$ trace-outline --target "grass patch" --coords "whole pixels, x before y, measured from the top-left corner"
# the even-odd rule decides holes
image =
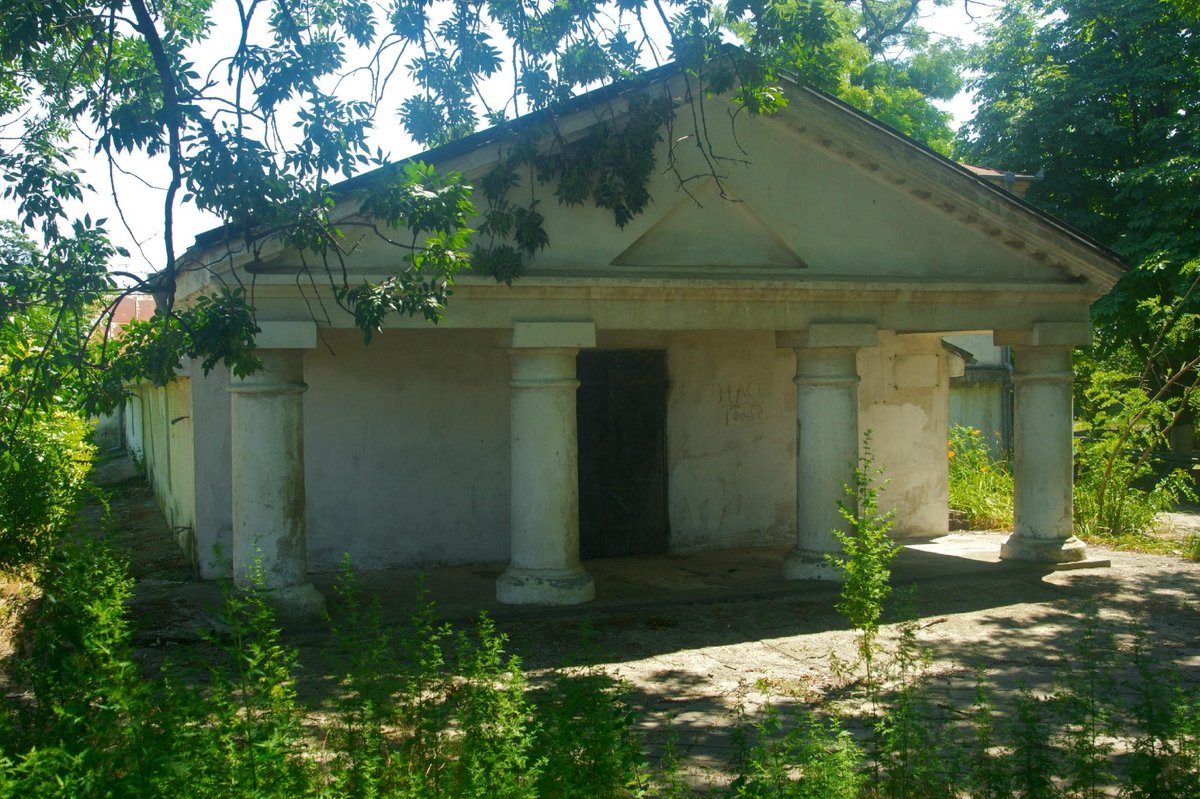
[[[1194,561],[1200,561],[1200,534],[1192,533],[1184,540],[1183,555],[1186,559]]]

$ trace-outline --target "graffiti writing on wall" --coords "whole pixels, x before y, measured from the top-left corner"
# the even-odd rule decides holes
[[[718,385],[718,406],[725,426],[747,424],[755,424],[763,422],[763,401],[768,393],[766,378],[756,376],[739,381],[726,382]]]

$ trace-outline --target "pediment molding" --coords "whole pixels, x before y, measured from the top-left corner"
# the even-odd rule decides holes
[[[1009,192],[977,178],[964,167],[946,159],[822,93],[796,85],[792,103],[784,111],[792,131],[852,167],[934,209],[963,225],[973,227],[1011,252],[1060,273],[1070,281],[1090,281],[1107,292],[1125,271],[1118,257],[1060,221],[1041,212]]]
[[[685,195],[644,233],[611,261],[610,267],[640,270],[694,270],[708,273],[729,271],[762,273],[774,271],[791,272],[807,268],[807,264],[761,217],[750,204],[733,195],[729,187],[720,185],[711,177]]]

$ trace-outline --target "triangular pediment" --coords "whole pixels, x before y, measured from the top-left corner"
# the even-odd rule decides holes
[[[807,264],[755,211],[750,204],[730,194],[730,190],[711,178],[685,196],[654,225],[612,261],[611,266],[655,269],[681,267],[692,269],[791,270],[806,268]]]
[[[646,186],[652,202],[619,228],[607,208],[552,202],[550,189],[539,184],[520,186],[536,203],[549,243],[524,265],[523,276],[576,279],[773,281],[781,284],[978,287],[990,292],[1049,287],[1089,302],[1112,286],[1126,269],[1117,255],[1001,188],[827,95],[784,81],[789,103],[773,116],[739,116],[734,102],[717,96],[706,101],[709,115],[728,113],[739,125],[706,127],[703,147],[677,146],[686,136],[661,141],[655,171]],[[417,157],[445,171],[458,171],[477,184],[504,158],[500,128],[481,132]],[[572,100],[570,112],[555,118],[556,135],[576,140],[603,121],[593,105],[612,101],[613,90],[598,91]],[[395,248],[369,235],[364,228],[347,268],[364,274],[389,273],[397,267]],[[690,90],[677,70],[661,68],[653,76],[682,97]],[[290,252],[279,254],[277,270],[293,272],[302,259]],[[722,159],[719,177],[694,178],[715,173],[711,154],[744,153],[745,159]],[[369,173],[346,182],[342,188],[350,199],[356,186],[377,179]],[[642,84],[621,91],[644,92]],[[348,205],[346,217],[359,213]]]

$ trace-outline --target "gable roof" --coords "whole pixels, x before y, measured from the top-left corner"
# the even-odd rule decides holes
[[[909,184],[912,195],[936,204],[952,214],[983,192],[993,210],[989,219],[981,220],[967,210],[964,220],[983,225],[989,235],[1001,236],[1006,223],[1018,223],[1040,240],[1071,251],[1075,272],[1080,270],[1107,289],[1129,268],[1123,257],[1109,247],[1006,190],[996,179],[997,171],[957,163],[832,95],[799,83],[793,76],[783,75],[792,102],[779,116],[797,115],[800,104],[820,118],[803,120],[814,125],[819,143],[835,150],[841,145],[834,137],[849,137],[850,148],[842,147],[844,157],[873,172],[903,163],[888,180],[897,185]],[[646,71],[625,81],[606,85],[560,104],[531,112],[515,119],[333,184],[334,194],[346,197],[412,162],[441,164],[505,142],[511,135],[551,121],[575,118],[614,100],[646,91],[650,86],[683,77],[683,68],[675,62]],[[222,243],[230,229],[224,225],[198,235],[190,253]],[[1011,246],[1022,248],[1025,242],[1012,238]],[[932,180],[938,185],[925,187],[918,185]],[[1045,257],[1045,253],[1037,249],[1034,254]]]

